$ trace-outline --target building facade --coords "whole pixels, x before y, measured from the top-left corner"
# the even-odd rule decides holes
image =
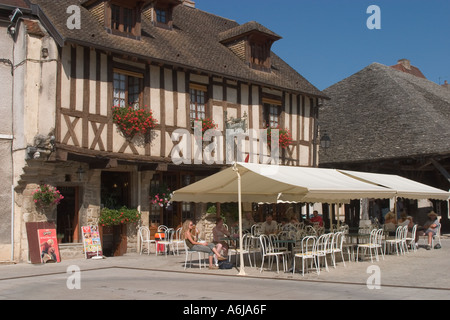
[[[81,243],[80,226],[97,224],[102,208],[126,206],[141,211],[141,225],[163,224],[175,227],[187,218],[198,218],[207,207],[190,203],[175,203],[164,209],[150,203],[149,196],[161,186],[174,190],[213,174],[237,160],[260,161],[259,155],[270,156],[268,148],[260,148],[260,129],[272,128],[289,130],[293,139],[280,152],[280,162],[285,165],[312,166],[317,165],[316,122],[319,103],[327,97],[271,51],[272,44],[282,38],[255,21],[240,25],[235,22],[197,9],[192,1],[170,0],[146,1],[46,1],[36,0],[29,3],[30,17],[18,19],[15,45],[23,48],[23,75],[14,76],[14,88],[23,87],[13,102],[16,123],[14,130],[20,133],[21,149],[14,151],[14,215],[15,225],[14,260],[27,260],[28,250],[26,222],[53,221],[65,244]],[[146,134],[128,135],[118,124],[113,107],[151,112],[157,124]],[[45,212],[37,210],[33,200],[33,193],[42,183],[58,187],[64,198],[58,206]],[[195,123],[212,121],[217,133],[210,142],[197,142]],[[128,250],[136,250],[136,225],[128,225]],[[240,136],[227,144],[227,129],[239,128]]]

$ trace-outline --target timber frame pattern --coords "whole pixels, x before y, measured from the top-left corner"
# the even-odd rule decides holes
[[[57,74],[56,139],[59,159],[67,158],[67,152],[95,157],[112,158],[128,161],[159,162],[171,163],[170,154],[174,144],[171,140],[171,134],[177,127],[191,130],[190,119],[190,88],[198,86],[205,88],[207,96],[206,107],[206,115],[219,124],[218,130],[225,131],[225,114],[238,119],[248,114],[249,128],[261,129],[266,127],[264,112],[266,104],[270,103],[279,106],[279,126],[288,129],[292,132],[293,143],[281,153],[284,165],[305,166],[317,166],[316,130],[319,101],[325,97],[316,88],[311,95],[255,82],[250,79],[243,80],[212,72],[207,72],[192,68],[155,60],[150,57],[146,59],[133,57],[133,53],[120,54],[110,51],[78,44],[67,39],[63,47],[59,49],[60,62]],[[119,135],[112,120],[113,92],[113,75],[116,70],[142,75],[142,107],[147,110],[151,109],[158,121],[151,143],[140,145],[133,143]],[[256,29],[242,30],[243,34],[256,33],[264,39],[264,35],[271,33],[261,26],[252,23],[248,26]],[[181,8],[184,15],[192,9]],[[274,35],[270,34],[270,46],[273,41]],[[256,70],[252,73],[272,73]],[[245,25],[236,27],[246,29]]]

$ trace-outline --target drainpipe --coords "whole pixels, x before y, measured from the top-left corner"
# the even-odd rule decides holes
[[[11,185],[11,262],[14,261],[14,216],[15,212],[14,207],[15,198],[14,193],[14,185]]]
[[[139,171],[137,172],[138,186],[138,205],[137,210],[138,208],[139,213],[141,213],[141,171]]]

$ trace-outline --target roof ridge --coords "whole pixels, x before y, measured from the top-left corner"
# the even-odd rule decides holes
[[[417,86],[424,89],[430,94],[437,95],[426,87],[422,86],[420,82],[424,84],[432,85],[436,90],[440,91],[441,87],[436,83],[432,81],[425,78],[418,77],[412,74],[403,72],[394,68],[380,64],[382,66],[386,67],[385,71],[387,72],[390,78],[394,78],[394,82],[399,83],[396,79],[401,79],[406,82],[406,85]],[[403,85],[399,85],[402,89],[402,90],[406,91]],[[407,92],[408,96],[412,96],[412,93]],[[418,104],[417,103],[417,99],[414,98],[414,103]],[[440,96],[438,97],[442,99],[446,97]],[[393,77],[393,75],[399,76],[397,77]],[[414,83],[418,81],[420,83]],[[420,98],[424,98],[421,95]],[[397,74],[394,72],[399,72]],[[450,100],[447,101],[450,103]],[[445,93],[445,91],[441,91]]]

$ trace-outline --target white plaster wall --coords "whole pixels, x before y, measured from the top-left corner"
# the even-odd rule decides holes
[[[177,79],[178,99],[177,121],[177,126],[183,128],[187,127],[186,111],[187,105],[187,100],[189,96],[185,91],[186,82],[185,79],[185,73],[183,72],[178,71]]]
[[[168,126],[175,126],[174,117],[175,112],[174,108],[174,104],[173,83],[173,75],[172,70],[168,69],[164,69],[164,85],[165,91],[164,89],[165,105],[165,125]]]
[[[150,66],[150,88],[151,86],[150,93],[151,99],[150,104],[150,108],[152,109],[154,117],[158,122],[160,125],[161,121],[161,117],[160,94],[160,68],[155,66]]]

